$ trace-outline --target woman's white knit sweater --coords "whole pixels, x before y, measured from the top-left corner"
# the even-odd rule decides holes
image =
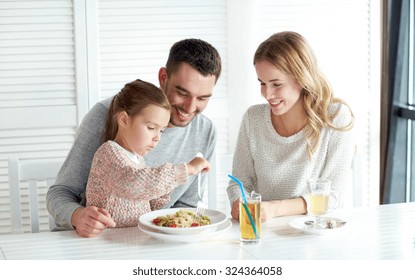
[[[246,193],[254,190],[262,195],[262,201],[269,201],[296,198],[304,195],[307,179],[322,177],[332,180],[332,189],[339,191],[341,195],[351,186],[348,185],[355,146],[352,130],[346,131],[340,131],[329,128],[323,128],[320,137],[320,144],[310,160],[305,139],[305,129],[289,137],[283,137],[278,134],[271,123],[271,110],[268,104],[261,104],[250,107],[245,114],[241,124],[233,161],[233,175],[243,183]],[[340,105],[339,113],[334,120],[335,127],[342,127],[350,123],[351,114],[347,106],[335,103],[330,106],[329,111],[334,113]],[[241,193],[238,185],[230,180],[227,190],[230,203],[237,199]]]

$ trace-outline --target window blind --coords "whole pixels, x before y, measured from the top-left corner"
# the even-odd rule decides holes
[[[56,158],[65,157],[72,143],[77,124],[77,113],[75,88],[73,14],[72,0],[50,0],[48,1],[0,1],[0,8],[0,133],[0,233],[10,232],[10,224],[8,180],[8,171],[7,160],[11,155],[20,157],[22,161],[49,158]],[[42,203],[41,208],[43,226],[46,230],[47,214],[44,202],[47,187],[43,186],[39,191]],[[27,193],[23,186],[23,198],[24,224],[28,227],[28,206]]]

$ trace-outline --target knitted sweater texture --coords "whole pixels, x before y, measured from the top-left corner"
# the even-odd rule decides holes
[[[136,226],[140,215],[162,208],[169,200],[168,194],[179,185],[187,183],[187,171],[185,163],[175,165],[167,163],[157,167],[146,167],[144,161],[143,157],[138,156],[138,163],[133,162],[127,155],[125,150],[116,143],[112,141],[108,141],[101,145],[95,154],[93,159],[86,190],[87,206],[95,206],[104,208],[108,211],[118,227],[123,227]]]
[[[271,123],[271,110],[268,104],[260,104],[250,107],[244,115],[240,128],[233,161],[233,175],[242,181],[247,192],[255,191],[261,194],[263,201],[281,200],[300,197],[304,195],[307,179],[319,177],[324,177],[332,180],[332,189],[340,192],[341,198],[348,187],[348,182],[351,172],[351,167],[355,146],[352,131],[340,131],[329,128],[322,128],[320,137],[321,141],[311,160],[308,155],[304,129],[289,137],[284,137],[278,134]],[[350,123],[351,115],[348,107],[336,103],[329,106],[329,112],[336,112],[339,107],[339,111],[333,122],[336,127],[342,127]],[[227,190],[230,204],[240,196],[240,187],[230,180]]]

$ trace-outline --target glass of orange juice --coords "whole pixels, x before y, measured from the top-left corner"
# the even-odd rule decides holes
[[[327,179],[318,178],[316,179],[312,179],[307,182],[307,211],[309,215],[313,217],[314,221],[314,226],[317,227],[321,224],[321,220],[322,216],[326,214],[330,211],[336,209],[339,205],[339,200],[338,193],[331,190],[331,181]],[[329,203],[330,199],[334,199],[333,203]]]
[[[246,195],[247,204],[242,196],[239,200],[239,210],[240,234],[240,238],[241,242],[246,243],[256,243],[260,240],[261,220],[261,211],[260,213],[261,205],[261,194],[253,192]]]

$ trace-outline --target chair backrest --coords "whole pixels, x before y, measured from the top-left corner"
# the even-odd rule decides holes
[[[31,232],[35,233],[40,231],[39,209],[38,192],[38,181],[45,181],[48,189],[54,181],[63,163],[63,159],[52,159],[45,161],[21,161],[16,157],[11,157],[9,160],[9,183],[10,199],[11,219],[12,233],[23,233],[21,197],[21,182],[27,181],[28,188],[30,221],[31,227]],[[52,217],[49,214],[49,229],[53,228],[55,225]]]

